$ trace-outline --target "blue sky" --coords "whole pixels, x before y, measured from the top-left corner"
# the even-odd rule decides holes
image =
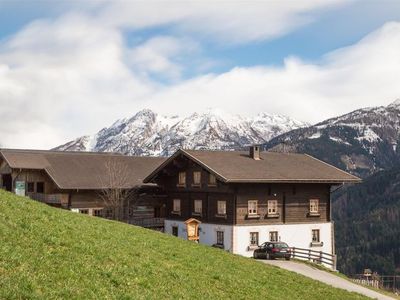
[[[7,146],[23,146],[28,143],[39,148],[51,147],[77,136],[94,132],[119,118],[131,115],[143,108],[150,108],[164,114],[187,114],[213,107],[221,108],[230,113],[253,115],[261,111],[274,114],[283,114],[312,123],[365,106],[386,105],[400,96],[400,89],[395,78],[400,75],[400,1],[351,1],[339,0],[317,1],[243,1],[239,2],[153,1],[0,1],[0,117],[11,122],[7,125],[0,125],[0,144]],[[23,141],[15,139],[15,133],[24,136]]]

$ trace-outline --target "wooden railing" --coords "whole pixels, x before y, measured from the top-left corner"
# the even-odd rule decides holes
[[[364,274],[357,274],[350,276],[350,277],[353,281],[359,284],[360,284],[390,291],[394,293],[400,293],[400,276],[398,275],[382,275],[374,274],[371,276],[367,276]]]
[[[136,219],[131,219],[127,222],[130,224],[148,228],[157,227],[163,227],[165,218],[134,218]]]
[[[324,264],[329,266],[334,270],[336,270],[336,262],[337,264],[336,256],[325,252],[308,249],[293,247],[291,247],[291,256],[292,258],[296,258],[304,260],[305,259],[311,262],[319,264]]]

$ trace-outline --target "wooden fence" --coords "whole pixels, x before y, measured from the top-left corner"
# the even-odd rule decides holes
[[[309,261],[314,263],[327,265],[329,266],[334,270],[336,270],[336,262],[337,264],[336,256],[325,252],[308,249],[293,247],[291,247],[291,256],[292,258],[296,258],[304,260],[305,259]]]
[[[399,294],[400,292],[400,276],[398,275],[378,275],[366,276],[363,274],[357,274],[350,277],[355,282],[362,285],[371,286],[376,288],[383,289]]]

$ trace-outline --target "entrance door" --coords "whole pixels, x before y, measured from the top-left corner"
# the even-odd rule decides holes
[[[11,174],[3,174],[2,177],[3,186],[7,191],[12,192],[12,178]]]

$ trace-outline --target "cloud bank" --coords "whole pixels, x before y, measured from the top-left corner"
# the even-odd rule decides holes
[[[51,148],[77,136],[94,132],[120,118],[134,113],[139,109],[148,107],[165,114],[187,113],[204,110],[209,107],[218,107],[231,112],[251,115],[261,111],[284,114],[308,122],[315,122],[362,107],[386,104],[400,96],[400,23],[389,23],[366,36],[356,44],[327,54],[319,61],[309,62],[296,57],[287,57],[282,67],[263,65],[248,68],[238,67],[221,74],[206,73],[186,80],[181,76],[188,67],[187,59],[195,59],[204,46],[196,35],[208,36],[217,43],[237,44],[269,39],[283,34],[313,20],[313,12],[342,4],[342,1],[304,2],[296,6],[278,5],[272,6],[226,7],[224,2],[211,11],[208,6],[195,2],[184,7],[160,2],[158,10],[152,10],[142,2],[133,6],[126,2],[105,2],[95,8],[96,14],[70,13],[53,20],[40,20],[33,22],[11,37],[0,42],[0,142],[4,147]],[[153,36],[132,46],[128,45],[124,34],[124,30],[141,30],[170,23],[174,31],[167,34]],[[154,80],[154,76],[167,79],[167,82]],[[208,61],[201,61],[205,70]]]

